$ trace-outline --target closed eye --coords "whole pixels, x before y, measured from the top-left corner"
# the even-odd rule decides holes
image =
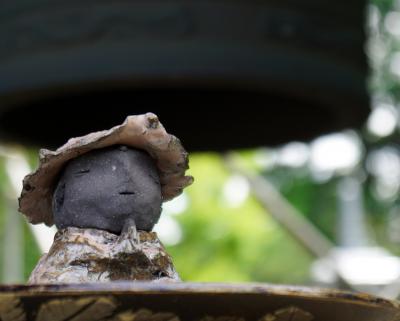
[[[90,171],[89,169],[81,169],[83,170],[79,170],[78,172],[74,173],[78,176],[91,172]]]
[[[122,191],[118,193],[121,195],[133,195],[136,193],[132,191]]]

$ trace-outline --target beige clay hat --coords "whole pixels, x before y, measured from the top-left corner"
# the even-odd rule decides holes
[[[33,224],[44,223],[49,226],[53,225],[52,200],[55,186],[60,173],[68,161],[94,149],[98,149],[114,145],[124,145],[144,150],[155,160],[160,178],[163,200],[168,201],[181,194],[182,190],[193,182],[193,177],[184,175],[188,167],[188,155],[178,138],[167,133],[155,114],[147,113],[142,115],[128,116],[123,124],[107,130],[91,133],[82,137],[72,138],[65,144],[55,151],[41,149],[39,153],[39,166],[36,171],[26,176],[23,181],[23,189],[19,201],[19,211],[27,216],[28,220]]]

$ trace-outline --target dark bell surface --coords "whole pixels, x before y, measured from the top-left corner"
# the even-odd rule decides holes
[[[143,151],[123,146],[114,146],[104,149],[91,151],[70,161],[66,166],[55,189],[53,200],[53,210],[55,223],[58,229],[69,227],[92,228],[105,230],[119,234],[127,221],[133,219],[138,230],[150,231],[159,219],[161,212],[162,197],[158,173],[153,159]]]
[[[37,6],[38,0],[16,0],[0,6],[0,14],[8,19],[2,19],[0,55],[0,136],[3,140],[40,146],[51,149],[64,143],[68,138],[111,127],[121,122],[127,115],[151,112],[157,114],[163,125],[173,130],[174,135],[184,140],[185,149],[189,151],[224,151],[270,145],[278,145],[295,140],[309,140],[319,135],[351,128],[362,127],[370,111],[366,84],[369,74],[365,50],[365,0],[331,1],[328,5],[318,0],[295,1],[291,0],[269,1],[183,1],[178,0],[160,1],[91,1],[89,17],[79,1],[63,1],[61,11],[59,1],[45,1],[43,6]]]

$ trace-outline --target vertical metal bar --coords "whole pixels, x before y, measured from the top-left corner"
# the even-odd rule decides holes
[[[361,184],[357,179],[349,177],[341,178],[337,186],[337,191],[339,204],[338,236],[338,242],[340,247],[355,247],[370,246],[370,240],[366,226],[362,195]]]

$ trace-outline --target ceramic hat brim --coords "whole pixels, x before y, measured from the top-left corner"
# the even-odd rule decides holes
[[[65,144],[55,151],[41,149],[39,155],[39,166],[36,171],[26,176],[23,181],[23,189],[19,201],[19,211],[25,215],[32,224],[44,223],[49,226],[53,225],[52,202],[54,189],[60,173],[68,161],[92,150],[107,147],[113,145],[124,145],[144,150],[155,160],[159,173],[162,191],[162,196],[164,201],[170,200],[180,194],[184,188],[193,182],[193,177],[184,175],[188,167],[188,155],[178,138],[167,133],[155,114],[149,113],[143,115],[128,116],[122,125],[116,126],[108,130],[91,133],[82,137],[72,138]]]

